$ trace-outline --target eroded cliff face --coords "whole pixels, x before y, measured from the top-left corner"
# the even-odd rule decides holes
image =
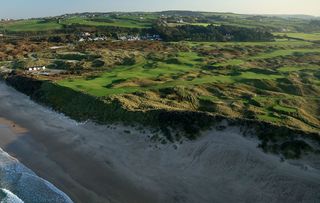
[[[31,97],[39,90],[40,90],[41,86],[43,83],[44,82],[30,77],[26,77],[23,75],[15,74],[13,71],[12,73],[4,74],[3,73],[2,77],[6,82],[8,84],[12,86],[19,91]],[[1,78],[1,74],[0,76]]]
[[[13,140],[10,150],[19,149],[16,153],[25,161],[30,162],[44,178],[49,179],[77,202],[130,202],[134,199],[138,202],[295,202],[299,201],[312,202],[319,199],[320,175],[319,154],[302,154],[301,158],[296,160],[285,160],[281,154],[273,155],[265,152],[257,146],[262,142],[257,138],[256,129],[244,124],[243,126],[225,119],[216,123],[206,130],[201,131],[197,139],[193,140],[182,137],[180,141],[162,143],[154,138],[165,139],[165,135],[146,126],[104,125],[99,125],[90,121],[79,123],[63,115],[32,102],[28,97],[1,83],[0,88],[0,115],[29,130],[21,139]],[[315,147],[318,143],[303,136],[291,135]],[[275,137],[267,143],[274,143],[279,138]],[[33,151],[32,158],[25,152]],[[40,169],[38,163],[32,159],[41,160]],[[272,132],[272,129],[268,131],[266,126],[263,131]],[[283,133],[288,131],[279,131],[279,136]]]
[[[184,137],[192,140],[197,138],[201,135],[201,131],[209,129],[213,126],[218,129],[220,128],[219,123],[223,120],[227,120],[229,125],[238,126],[244,129],[242,133],[246,134],[254,132],[260,141],[259,147],[265,151],[283,155],[287,158],[298,158],[305,153],[319,153],[319,146],[312,146],[307,142],[301,141],[301,138],[306,137],[320,143],[320,133],[313,133],[302,131],[285,126],[280,126],[273,124],[255,120],[237,118],[233,118],[196,111],[170,111],[163,109],[143,111],[134,111],[126,109],[118,100],[109,98],[99,98],[89,95],[64,87],[59,86],[49,81],[44,81],[14,73],[4,76],[6,83],[28,96],[35,101],[62,113],[79,122],[90,120],[100,124],[121,123],[129,125],[140,125],[150,127],[164,134],[165,138],[157,141],[165,143],[178,141]],[[251,129],[248,133],[247,129]]]

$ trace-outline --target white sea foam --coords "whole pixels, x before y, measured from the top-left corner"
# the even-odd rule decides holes
[[[24,203],[24,201],[22,201],[19,197],[14,194],[9,190],[2,188],[0,190],[2,194],[0,194],[4,196],[1,200],[0,198],[1,202],[0,203]]]
[[[38,203],[52,203],[50,202],[72,203],[71,199],[65,194],[53,185],[47,181],[39,177],[32,171],[19,162],[17,159],[13,158],[7,153],[0,149],[0,189],[0,198],[0,203],[19,203],[23,200],[27,202]],[[14,191],[14,195],[11,191]]]

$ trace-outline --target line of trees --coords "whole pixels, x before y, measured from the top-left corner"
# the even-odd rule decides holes
[[[161,23],[157,23],[153,28],[153,32],[160,34],[161,38],[167,41],[184,41],[182,40],[189,41],[271,41],[275,38],[271,33],[260,29],[252,28],[248,28],[233,26],[228,26],[224,25],[220,26],[211,25],[207,26],[187,25],[178,26],[174,27],[167,26],[166,24]]]

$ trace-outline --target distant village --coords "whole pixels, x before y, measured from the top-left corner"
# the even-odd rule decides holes
[[[144,35],[130,35],[121,34],[117,35],[117,40],[126,41],[162,41],[162,38],[159,36],[161,35],[152,35],[148,34]],[[92,34],[88,32],[83,32],[85,33],[81,33],[79,38],[79,42],[84,42],[101,41],[105,41],[110,40],[108,37],[104,36],[95,36]]]
[[[83,32],[85,33],[81,33],[79,37],[80,37],[79,42],[84,42],[99,41],[104,41],[108,40],[108,37],[104,36],[95,36],[92,34],[88,32]]]

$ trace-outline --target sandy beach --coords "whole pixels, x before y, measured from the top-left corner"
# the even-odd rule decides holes
[[[135,200],[134,202],[152,202],[151,194],[144,194],[140,189],[133,186],[119,174],[106,164],[93,160],[89,155],[80,153],[75,150],[74,145],[59,141],[52,137],[42,136],[48,133],[41,131],[30,131],[16,123],[2,118],[0,121],[0,135],[1,141],[0,146],[13,157],[17,158],[28,167],[35,171],[38,175],[53,183],[68,194],[76,202],[131,202],[131,198]],[[116,199],[104,195],[109,193],[113,194]]]
[[[286,161],[281,161],[279,157],[263,153],[257,146],[257,140],[241,136],[238,127],[229,127],[223,131],[211,130],[203,133],[202,137],[196,141],[185,141],[181,144],[171,144],[163,145],[150,140],[148,129],[144,135],[137,129],[120,125],[114,126],[101,126],[90,122],[84,123],[78,123],[64,116],[32,102],[29,98],[0,83],[0,147],[15,157],[42,177],[51,182],[68,195],[76,202],[220,202],[314,202],[320,199],[320,164],[315,161],[320,157],[315,157],[301,161],[294,165]]]

